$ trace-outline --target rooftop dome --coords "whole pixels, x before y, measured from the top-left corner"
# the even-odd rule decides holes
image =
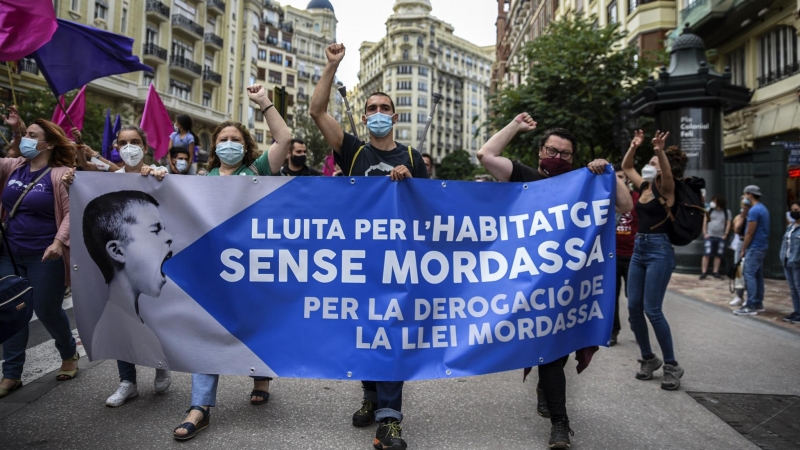
[[[679,50],[691,48],[705,50],[705,45],[703,40],[698,36],[689,32],[685,32],[676,39],[672,45],[671,50],[673,52]]]
[[[327,9],[333,12],[335,11],[329,0],[311,0],[308,4],[306,9]]]

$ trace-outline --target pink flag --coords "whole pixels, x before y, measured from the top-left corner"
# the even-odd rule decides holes
[[[75,127],[82,131],[86,109],[85,92],[86,87],[84,86],[79,92],[67,109],[67,114],[66,116],[61,107],[57,105],[53,115],[52,121],[63,129],[69,139],[74,139],[71,129],[71,125],[67,117],[68,115]],[[59,100],[63,106],[65,105],[63,95]]]
[[[0,61],[13,61],[26,57],[51,40],[53,35],[57,28],[56,16],[52,0],[2,0],[0,7]]]
[[[147,135],[148,144],[154,149],[154,158],[158,160],[162,158],[167,154],[169,147],[169,137],[173,130],[173,123],[168,112],[151,82],[148,93],[140,126]]]
[[[332,153],[327,155],[324,161],[323,171],[323,175],[328,176],[333,176],[335,170],[335,166],[334,157]]]

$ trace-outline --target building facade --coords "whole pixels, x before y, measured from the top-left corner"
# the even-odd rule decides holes
[[[623,45],[633,45],[640,49],[640,53],[645,54],[649,51],[664,49],[667,33],[676,28],[678,18],[679,6],[675,0],[498,0],[496,59],[492,72],[492,92],[504,86],[516,86],[523,82],[518,75],[510,72],[509,68],[520,62],[521,53],[524,44],[542,35],[551,21],[574,11],[596,16],[598,27],[611,23],[620,23],[621,28],[628,33]]]
[[[359,136],[363,138],[367,136],[367,129],[359,120],[368,95],[374,92],[384,92],[390,95],[395,103],[398,122],[394,127],[395,141],[416,147],[422,136],[433,104],[433,93],[444,96],[437,108],[424,147],[419,151],[430,153],[436,163],[455,150],[464,150],[470,153],[474,163],[477,150],[485,140],[485,136],[474,137],[478,126],[486,120],[488,107],[487,102],[491,68],[494,58],[494,47],[479,47],[453,34],[454,28],[449,24],[431,15],[432,7],[429,0],[395,0],[394,13],[387,19],[387,35],[377,42],[363,42],[360,47],[359,84],[355,90],[357,97],[350,99]]]

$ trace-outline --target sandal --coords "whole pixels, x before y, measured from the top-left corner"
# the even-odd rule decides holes
[[[22,381],[19,379],[9,379],[9,380],[14,382],[14,385],[10,388],[8,388],[0,387],[0,398],[2,398],[8,395],[9,393],[18,389],[23,385]]]
[[[76,368],[73,370],[59,370],[56,379],[58,381],[66,381],[74,379],[77,375],[79,369],[76,364]],[[62,361],[78,361],[80,357],[79,353],[76,351],[75,355],[68,359]]]
[[[199,406],[191,406],[186,412],[186,414],[193,410],[198,410],[203,414],[203,418],[196,425],[191,422],[185,422],[176,427],[173,433],[174,440],[185,441],[193,438],[201,431],[207,428],[210,424],[210,409],[206,410]],[[187,434],[183,435],[175,433],[180,429],[187,429]]]
[[[269,392],[258,390],[253,390],[250,395],[251,399],[249,404],[256,406],[260,405],[265,404],[268,402],[270,396]],[[263,399],[259,401],[254,401],[253,402],[252,397],[260,397]]]

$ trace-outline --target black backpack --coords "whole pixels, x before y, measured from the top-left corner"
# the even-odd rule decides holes
[[[692,177],[682,180],[675,179],[675,201],[673,207],[669,208],[665,199],[659,195],[658,199],[667,211],[668,219],[672,221],[669,233],[671,243],[676,246],[685,246],[697,239],[702,234],[703,224],[706,213],[701,191],[705,186],[705,180],[698,177]],[[660,226],[663,222],[654,227]]]

